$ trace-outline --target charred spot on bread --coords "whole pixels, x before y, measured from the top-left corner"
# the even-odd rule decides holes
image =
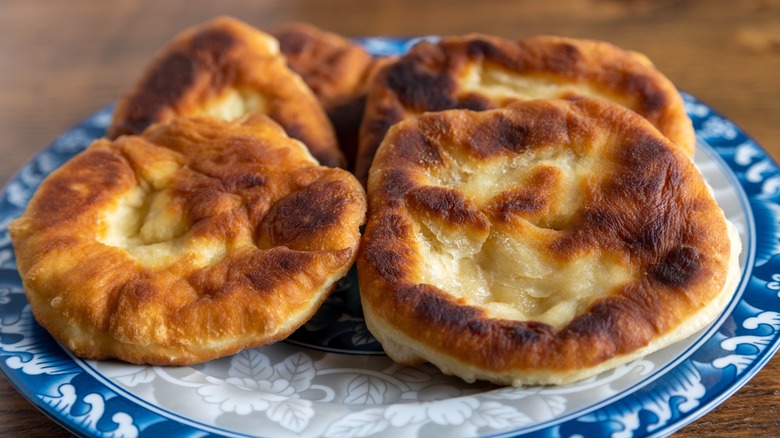
[[[366,207],[365,193],[355,178],[345,170],[321,167],[301,143],[287,136],[281,127],[265,116],[255,115],[232,123],[208,117],[175,119],[146,129],[143,135],[98,140],[46,178],[32,198],[23,215],[9,226],[23,283],[36,319],[59,341],[81,358],[117,358],[128,362],[162,365],[186,365],[202,362],[282,339],[309,319],[356,258]]]
[[[355,174],[365,182],[376,150],[391,126],[399,121],[425,112],[464,109],[480,111],[509,106],[519,101],[547,98],[577,99],[583,97],[598,97],[618,103],[637,112],[646,118],[691,157],[696,144],[692,124],[685,111],[682,97],[673,84],[646,60],[633,53],[600,41],[544,36],[530,37],[516,42],[488,35],[472,34],[459,37],[446,37],[434,42],[423,41],[417,44],[406,54],[379,72],[369,91],[362,126]],[[537,134],[546,131],[534,129]]]
[[[700,329],[723,308],[738,280],[740,241],[690,158],[637,113],[602,99],[579,98],[572,100],[542,99],[517,103],[507,108],[479,112],[456,110],[426,113],[400,122],[389,131],[377,153],[367,188],[372,207],[358,260],[361,297],[368,326],[392,358],[405,363],[428,361],[468,381],[486,379],[498,384],[558,384],[581,379],[662,347]],[[400,141],[423,146],[398,147]]]
[[[288,68],[274,38],[238,20],[227,17],[219,17],[182,31],[169,41],[148,65],[134,87],[118,101],[107,133],[110,139],[129,134],[140,134],[154,123],[166,123],[176,117],[193,116],[207,116],[230,121],[252,114],[263,114],[269,116],[285,129],[288,135],[303,142],[320,163],[332,167],[345,166],[346,162],[338,146],[334,131],[321,104],[300,77]]]

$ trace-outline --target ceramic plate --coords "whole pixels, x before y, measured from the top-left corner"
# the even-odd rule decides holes
[[[129,365],[111,361],[84,361],[65,352],[33,319],[21,285],[7,229],[8,223],[19,215],[43,178],[106,131],[112,108],[106,107],[60,136],[7,184],[0,199],[0,368],[21,393],[52,418],[77,435],[93,437],[222,436],[284,437],[511,436],[524,433],[534,436],[664,436],[703,415],[739,388],[767,362],[780,343],[780,170],[763,150],[734,124],[691,96],[684,95],[687,111],[694,122],[699,142],[695,159],[728,217],[738,226],[744,248],[740,261],[743,274],[737,291],[723,314],[709,327],[686,340],[641,359],[576,384],[559,387],[504,388],[481,383],[470,384],[442,375],[433,366],[403,367],[388,359],[362,322],[355,272],[340,282],[338,288],[311,321],[285,341],[192,367],[173,368]],[[401,54],[415,41],[378,38],[360,40],[373,54]]]

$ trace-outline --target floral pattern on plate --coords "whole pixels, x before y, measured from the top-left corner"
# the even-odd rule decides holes
[[[483,383],[469,384],[443,374],[430,365],[412,367],[397,365],[384,355],[362,320],[355,271],[351,271],[312,320],[285,341],[192,367],[172,368],[130,365],[113,361],[83,361],[64,351],[33,319],[19,279],[6,226],[20,213],[44,177],[104,133],[113,109],[109,105],[65,133],[27,165],[7,184],[0,198],[0,368],[25,397],[75,434],[92,437],[185,436],[349,437],[386,436],[510,436],[522,433],[539,437],[600,436],[650,436],[670,433],[709,411],[744,384],[770,359],[780,341],[780,171],[767,154],[735,125],[692,96],[683,95],[700,142],[695,159],[727,215],[739,228],[744,248],[741,260],[743,275],[737,293],[724,314],[701,333],[651,355],[576,384],[559,387],[506,388]],[[402,53],[418,40],[368,37],[358,41],[377,55]]]

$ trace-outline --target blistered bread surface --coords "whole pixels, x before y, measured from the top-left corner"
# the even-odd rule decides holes
[[[270,33],[278,39],[281,51],[291,69],[300,75],[327,109],[341,104],[364,91],[367,74],[371,72],[371,67],[374,63],[373,57],[360,46],[337,34],[328,32],[306,23],[291,23],[275,29]]]
[[[329,166],[345,166],[345,160],[339,148],[332,125],[317,98],[300,77],[288,68],[284,57],[280,54],[278,41],[273,37],[233,18],[220,17],[181,32],[163,47],[147,67],[133,89],[118,101],[108,133],[111,138],[126,134],[138,134],[153,123],[165,122],[179,116],[208,116],[232,121],[250,113],[260,113],[269,116],[284,128],[288,135],[305,143],[320,163]]]
[[[355,259],[366,207],[365,194],[355,177],[343,170],[319,166],[302,143],[289,138],[277,124],[259,114],[228,123],[211,118],[184,118],[148,128],[143,135],[98,140],[44,180],[22,216],[9,226],[22,281],[36,319],[60,342],[82,358],[117,358],[134,363],[181,365],[197,363],[282,339],[308,320]]]
[[[646,118],[691,157],[695,147],[695,135],[681,96],[673,84],[642,55],[624,50],[606,42],[549,36],[533,37],[518,41],[511,41],[492,36],[474,34],[462,37],[446,37],[437,42],[420,42],[404,56],[379,72],[369,91],[364,119],[361,127],[356,174],[361,181],[365,181],[376,150],[390,126],[404,118],[428,111],[438,111],[457,108],[479,110],[508,106],[517,101],[545,98],[564,98],[578,96],[603,98],[630,108]]]
[[[290,23],[273,30],[271,34],[278,39],[281,53],[286,57],[289,68],[299,74],[321,102],[333,125],[342,151],[347,159],[347,169],[353,169],[357,151],[359,126],[362,120],[367,92],[369,84],[380,67],[391,61],[389,57],[375,58],[359,45],[338,34],[328,32],[306,23]]]
[[[391,357],[402,363],[430,362],[468,381],[484,379],[503,384],[559,384],[587,377],[687,337],[710,322],[725,307],[739,277],[739,239],[690,158],[637,113],[600,99],[528,101],[507,108],[479,112],[458,110],[430,113],[406,120],[391,128],[379,149],[368,184],[370,214],[358,263],[362,303],[368,327]]]

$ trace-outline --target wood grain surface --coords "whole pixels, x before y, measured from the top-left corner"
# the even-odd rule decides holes
[[[462,0],[322,0],[198,1],[2,0],[0,8],[0,184],[4,184],[22,166],[61,133],[115,99],[129,88],[153,54],[172,36],[185,27],[222,14],[233,15],[265,30],[288,21],[305,21],[346,36],[488,33],[514,39],[539,33],[600,39],[644,53],[678,86],[724,114],[760,143],[777,160],[780,156],[780,0],[665,0],[651,1],[633,0],[486,1]],[[704,437],[780,436],[780,357],[771,360],[751,381],[714,410],[677,432],[678,437]],[[69,436],[67,432],[35,408],[0,376],[0,436]]]

